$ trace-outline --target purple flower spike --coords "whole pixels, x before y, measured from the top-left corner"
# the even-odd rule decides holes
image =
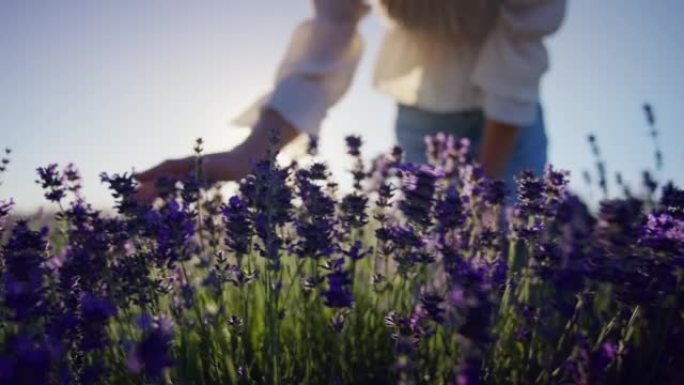
[[[161,376],[165,368],[170,367],[173,363],[173,359],[171,355],[171,347],[173,339],[173,322],[168,318],[164,316],[155,318],[150,322],[151,317],[146,316],[142,326],[145,328],[142,340],[136,344],[128,358],[128,367],[131,372],[136,373],[144,373],[151,377],[157,378]]]
[[[36,181],[45,191],[45,198],[53,202],[59,202],[66,196],[66,188],[64,185],[64,176],[59,173],[57,164],[51,164],[45,167],[38,168],[37,171],[40,179]]]
[[[328,285],[328,290],[323,291],[322,294],[325,299],[325,305],[332,308],[340,308],[351,307],[354,301],[354,299],[351,288],[351,284],[352,282],[347,272],[342,270],[332,272],[327,275]]]

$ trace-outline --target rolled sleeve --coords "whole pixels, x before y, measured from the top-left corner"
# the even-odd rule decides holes
[[[279,112],[283,119],[295,127],[302,132],[317,136],[321,123],[326,115],[328,104],[327,100],[328,96],[325,91],[316,80],[303,78],[296,76],[293,76],[282,79],[273,93],[263,105],[267,107]]]
[[[357,22],[369,9],[362,0],[314,0],[315,17],[303,23],[295,30],[286,54],[279,67],[273,90],[258,100],[244,113],[232,123],[241,126],[254,126],[262,109],[269,108],[279,111],[283,118],[300,131],[311,134],[317,134],[329,108],[338,102],[350,86],[363,49],[363,42],[357,30]]]
[[[537,102],[522,101],[507,97],[501,97],[492,93],[484,95],[484,111],[487,118],[496,121],[519,126],[527,125],[535,120],[537,112]]]

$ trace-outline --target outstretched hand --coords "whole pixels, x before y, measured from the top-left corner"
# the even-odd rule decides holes
[[[157,165],[149,169],[135,175],[135,177],[140,183],[136,195],[141,201],[152,202],[158,195],[156,184],[158,179],[164,177],[168,177],[176,179],[183,179],[189,175],[195,164],[193,157],[187,157],[185,158],[173,159],[164,161]]]
[[[299,135],[299,131],[285,120],[278,112],[266,108],[261,114],[259,120],[246,140],[234,149],[229,151],[216,153],[203,156],[201,174],[208,180],[217,182],[224,181],[236,181],[246,176],[250,169],[252,162],[264,156],[269,145],[269,137],[274,129],[280,133],[280,143],[276,144],[279,148],[290,142]],[[136,194],[138,199],[149,202],[153,201],[159,194],[156,187],[157,180],[162,177],[169,177],[175,179],[185,179],[195,167],[195,157],[186,157],[177,159],[167,160],[134,176],[141,183]]]
[[[231,181],[239,180],[248,174],[251,163],[254,161],[253,154],[243,151],[242,146],[230,151],[211,154],[203,156],[200,170],[203,178],[212,182]],[[168,177],[173,179],[182,180],[188,177],[195,168],[196,164],[195,157],[190,157],[167,160],[147,170],[135,175],[135,177],[140,183],[136,196],[143,201],[150,202],[160,195],[156,185],[159,178]]]

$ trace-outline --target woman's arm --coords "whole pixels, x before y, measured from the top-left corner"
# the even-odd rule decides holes
[[[514,147],[520,131],[520,127],[515,125],[499,122],[492,120],[487,120],[484,131],[482,140],[479,151],[479,161],[485,168],[485,172],[488,177],[495,178],[502,178],[513,152]]]
[[[253,161],[263,156],[269,143],[268,137],[274,128],[280,130],[281,147],[293,140],[300,133],[317,134],[328,109],[342,97],[350,85],[362,51],[362,42],[357,30],[357,24],[369,9],[363,0],[313,0],[315,16],[298,27],[292,38],[286,54],[279,67],[273,91],[261,99],[236,121],[239,125],[252,127],[252,132],[245,141],[232,150],[206,155],[203,162],[203,172],[207,178],[217,181],[237,180],[246,175]],[[165,175],[183,178],[194,168],[193,157],[168,160],[135,176],[142,183],[137,193],[141,199],[152,200],[157,194],[154,184],[160,176]]]
[[[544,38],[557,30],[563,20],[566,4],[566,0],[504,0],[495,26],[486,40],[480,52],[472,80],[475,85],[482,90],[484,97],[484,108],[487,121],[479,156],[488,175],[501,178],[512,154],[513,148],[521,128],[530,123],[536,118],[540,81],[548,66],[547,52],[543,42]]]
[[[328,110],[340,100],[350,86],[363,50],[363,42],[357,30],[358,23],[370,9],[364,0],[314,0],[314,17],[300,24],[295,30],[286,53],[279,66],[273,90],[257,101],[246,111],[234,121],[235,125],[252,127],[258,121],[260,112],[267,108],[277,111],[286,120],[302,132],[317,135]]]

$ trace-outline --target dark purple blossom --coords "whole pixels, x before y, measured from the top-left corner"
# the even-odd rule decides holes
[[[241,288],[258,277],[258,272],[251,273],[244,269],[242,269],[236,265],[230,265],[224,275],[223,279],[239,288]]]
[[[543,181],[536,176],[531,170],[526,170],[516,177],[516,181],[518,185],[518,201],[517,206],[520,210],[522,215],[525,216],[538,214],[542,212],[544,208],[544,197],[545,185]]]
[[[438,200],[435,206],[434,214],[438,225],[438,231],[443,232],[455,229],[464,224],[466,218],[463,205],[463,201],[455,186],[449,186],[441,199]]]
[[[343,253],[353,260],[353,261],[357,261],[362,259],[366,256],[372,254],[373,248],[371,247],[364,249],[363,242],[359,241],[355,241],[352,245],[348,250],[343,250]]]
[[[328,285],[327,290],[322,291],[322,294],[325,300],[325,305],[332,308],[340,308],[351,307],[354,301],[354,299],[351,286],[352,282],[348,272],[343,270],[336,270],[326,275]]]
[[[147,215],[148,223],[148,228],[153,229],[157,244],[157,253],[155,253],[158,263],[164,263],[170,267],[174,266],[176,262],[186,260],[190,257],[188,251],[196,231],[196,212],[192,210],[186,205],[182,204],[175,200],[171,200],[161,207],[157,213]]]
[[[45,238],[47,234],[47,227],[37,231],[30,230],[26,221],[19,221],[12,230],[10,237],[2,250],[4,269],[2,277],[4,303],[12,312],[13,318],[18,321],[26,321],[40,314],[44,309],[43,299],[45,289],[44,272],[45,253],[47,245]]]
[[[66,195],[66,188],[64,184],[64,176],[59,172],[57,164],[51,164],[45,167],[41,167],[37,169],[37,171],[40,179],[35,182],[40,184],[42,189],[45,190],[45,198],[53,202],[60,202]]]
[[[327,180],[329,176],[329,173],[327,165],[323,163],[315,163],[310,166],[309,171],[309,177],[311,180],[322,181]]]
[[[332,243],[335,234],[334,227],[335,202],[329,194],[325,193],[320,185],[313,182],[319,178],[313,178],[314,173],[320,173],[320,170],[313,172],[313,165],[310,170],[300,170],[296,172],[295,179],[302,205],[301,213],[295,219],[295,228],[300,239],[292,246],[293,252],[301,257],[319,258],[325,256],[329,256],[337,247]]]
[[[544,185],[545,207],[547,215],[554,215],[555,211],[562,201],[566,200],[567,194],[567,186],[569,182],[568,178],[569,172],[556,170],[549,164],[544,171]]]
[[[458,331],[463,336],[477,345],[485,346],[491,339],[490,325],[494,306],[489,296],[490,286],[484,268],[450,250],[444,250],[443,254],[450,285],[447,299],[452,308],[456,310],[462,318]]]
[[[226,235],[225,244],[233,251],[240,257],[248,253],[250,249],[252,236],[252,223],[247,201],[239,196],[232,196],[227,204],[222,207],[222,212]]]
[[[261,160],[255,166],[252,173],[244,179],[240,186],[240,190],[242,194],[248,201],[250,205],[257,212],[269,213],[269,216],[274,225],[282,225],[290,220],[290,214],[292,207],[292,191],[287,182],[289,174],[289,170],[279,168],[273,160]]]
[[[387,183],[384,183],[379,186],[377,191],[378,197],[375,203],[380,208],[386,208],[390,207],[390,203],[396,189],[392,185]]]
[[[319,137],[316,135],[308,135],[307,155],[314,156],[318,155],[319,149]]]
[[[337,247],[333,243],[334,228],[332,223],[329,219],[317,217],[313,217],[307,220],[296,220],[296,230],[301,240],[296,243],[293,247],[294,253],[303,258],[312,258],[316,259],[329,256],[335,251]]]
[[[340,204],[340,219],[345,229],[353,229],[363,227],[368,221],[368,217],[366,210],[368,201],[367,197],[354,192],[345,196]]]
[[[411,164],[407,164],[400,167],[404,175],[402,186],[402,191],[404,195],[404,199],[400,202],[399,207],[402,212],[410,222],[420,227],[425,228],[432,224],[432,210],[435,200],[436,183],[443,174],[438,170],[430,166],[424,165],[419,166]]]
[[[442,323],[444,320],[444,315],[445,311],[443,303],[444,300],[442,296],[434,292],[426,292],[421,295],[419,306],[426,312],[429,319],[437,323]]]
[[[173,324],[171,320],[164,316],[153,318],[147,315],[142,315],[140,324],[144,334],[142,338],[134,347],[128,358],[128,369],[135,373],[143,373],[151,377],[156,378],[161,376],[164,369],[171,366],[174,362],[171,354],[171,350],[173,339]]]
[[[361,138],[360,136],[356,136],[350,135],[352,136],[347,136],[345,139],[347,147],[347,151],[349,155],[356,157],[360,156],[360,149],[363,143]]]
[[[51,367],[53,360],[48,346],[42,341],[27,335],[18,335],[7,338],[3,343],[3,350],[0,354],[0,385],[44,385],[49,383]]]
[[[81,350],[88,351],[101,348],[107,345],[108,340],[106,327],[109,319],[117,313],[117,307],[106,299],[97,297],[90,294],[86,293],[81,296],[81,327],[82,333]]]
[[[115,207],[118,213],[131,219],[136,226],[144,226],[144,214],[150,207],[136,198],[137,183],[132,175],[126,173],[110,175],[103,173],[100,175],[101,183],[106,183],[111,191],[112,197],[116,200]]]
[[[392,225],[383,227],[376,230],[375,234],[378,239],[385,242],[391,242],[391,250],[409,250],[412,248],[420,248],[426,243],[422,236],[410,226],[396,225]]]
[[[186,205],[190,205],[195,203],[199,201],[201,192],[202,184],[200,178],[201,176],[197,175],[193,170],[182,182],[182,188],[180,192],[181,198]]]
[[[483,195],[483,199],[487,204],[495,206],[502,205],[505,201],[508,195],[508,190],[505,183],[499,180],[492,180],[485,184],[485,189]]]

